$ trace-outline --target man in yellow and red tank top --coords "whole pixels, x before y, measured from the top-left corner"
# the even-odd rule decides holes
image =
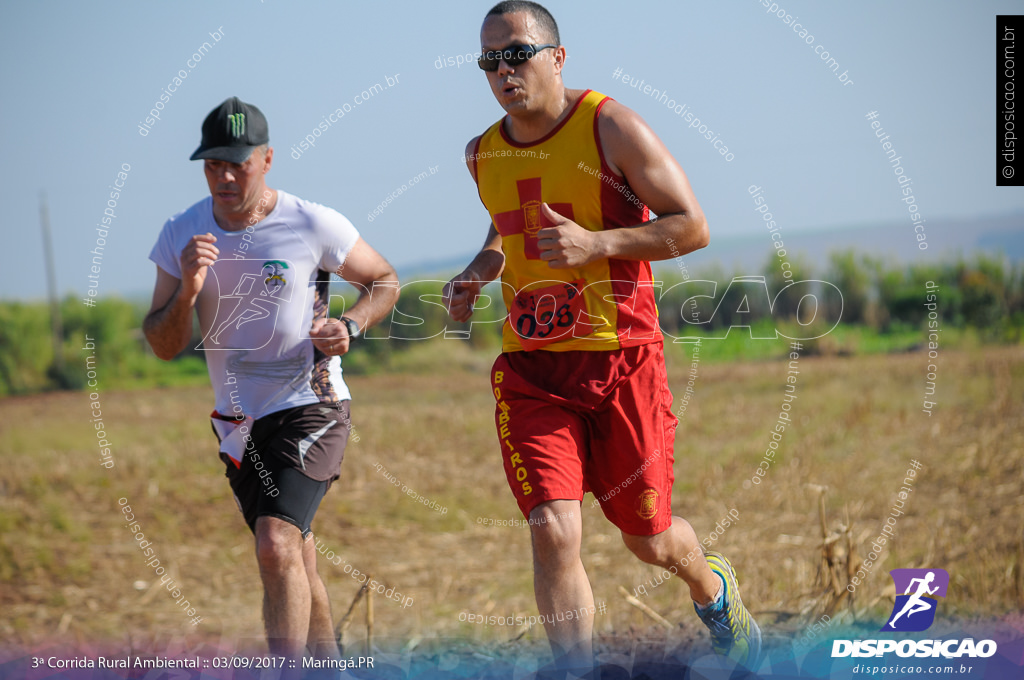
[[[592,664],[593,595],[580,556],[582,525],[580,506],[585,491],[593,492],[607,518],[619,528],[626,546],[642,561],[671,570],[687,583],[698,614],[711,631],[714,649],[752,667],[760,654],[760,631],[741,602],[733,568],[719,553],[703,553],[691,524],[671,513],[675,419],[667,382],[650,263],[707,246],[708,227],[684,171],[639,115],[598,92],[565,88],[561,76],[566,57],[553,17],[536,2],[500,2],[484,17],[481,64],[493,93],[507,115],[466,146],[467,165],[492,221],[484,245],[471,264],[445,287],[452,319],[469,320],[482,286],[500,276],[508,315],[503,328],[503,350],[492,370],[496,425],[508,483],[532,529],[537,605],[559,667],[584,670]],[[650,221],[648,205],[659,217]]]

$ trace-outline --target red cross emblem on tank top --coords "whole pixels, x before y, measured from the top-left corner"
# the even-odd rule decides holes
[[[496,214],[494,219],[497,230],[503,237],[522,233],[524,238],[524,250],[526,259],[539,260],[540,255],[536,233],[542,228],[553,226],[541,215],[542,194],[541,189],[542,181],[540,177],[517,180],[517,187],[520,204],[519,209]],[[569,219],[575,219],[571,203],[548,203],[553,210]]]

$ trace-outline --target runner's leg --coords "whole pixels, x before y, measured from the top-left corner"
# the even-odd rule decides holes
[[[593,668],[592,641],[593,594],[580,557],[582,523],[580,502],[584,494],[581,456],[587,445],[584,423],[569,401],[532,383],[546,377],[557,383],[558,369],[566,360],[535,351],[530,357],[501,355],[492,370],[492,384],[496,401],[495,420],[507,480],[522,513],[530,521],[533,550],[535,596],[558,670],[573,670],[575,675],[583,675]]]
[[[301,531],[293,524],[271,516],[259,516],[256,521],[255,533],[257,559],[264,588],[264,619],[269,649],[272,654],[287,656],[294,659],[303,656],[309,630],[311,599],[310,586],[302,558],[303,544]]]
[[[264,587],[264,619],[271,653],[303,656],[306,645],[319,658],[338,658],[326,590],[316,570],[316,545],[311,541],[303,540],[332,478],[337,478],[348,435],[348,404],[346,400],[335,407],[315,404],[282,411],[257,420],[253,428],[254,447],[237,467],[221,454],[237,503],[256,540],[256,554]]]
[[[905,604],[901,611],[896,614],[890,621],[888,625],[892,627],[895,621],[901,617],[905,613],[913,606],[913,602],[908,600]]]
[[[538,609],[554,654],[556,666],[574,669],[587,669],[593,666],[592,641],[594,599],[590,583],[580,557],[582,526],[580,502],[575,500],[553,500],[538,505],[530,514],[534,564],[534,584]]]
[[[722,585],[721,580],[710,569],[704,557],[696,535],[691,526],[686,520],[674,516],[670,527],[661,533],[651,536],[637,536],[621,532],[625,545],[642,561],[668,570],[683,579],[689,587],[691,597],[698,605],[705,606],[714,599]]]
[[[317,551],[313,540],[304,541],[302,554],[306,575],[310,588],[311,602],[307,646],[315,658],[339,659],[340,655],[334,634],[330,604],[327,592],[323,582],[317,570],[316,559]]]

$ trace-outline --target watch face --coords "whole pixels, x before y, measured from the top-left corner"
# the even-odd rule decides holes
[[[348,334],[350,338],[358,337],[359,333],[359,329],[357,324],[352,320],[347,318],[341,319],[345,323]]]

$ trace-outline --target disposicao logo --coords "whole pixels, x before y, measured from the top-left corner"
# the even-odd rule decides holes
[[[918,569],[905,568],[889,571],[896,586],[896,600],[888,621],[880,630],[887,631],[917,632],[926,630],[933,624],[937,608],[938,597],[945,598],[949,582],[949,575],[944,569]]]
[[[938,599],[946,596],[949,580],[949,574],[944,569],[920,569],[904,568],[889,571],[896,586],[896,600],[892,611],[881,631],[890,632],[919,632],[928,629],[934,622]],[[935,639],[913,640],[872,639],[868,640],[834,640],[831,657],[879,657],[894,652],[900,657],[912,657],[925,658],[991,657],[998,650],[994,640],[982,640],[976,643],[972,638],[939,640]]]

